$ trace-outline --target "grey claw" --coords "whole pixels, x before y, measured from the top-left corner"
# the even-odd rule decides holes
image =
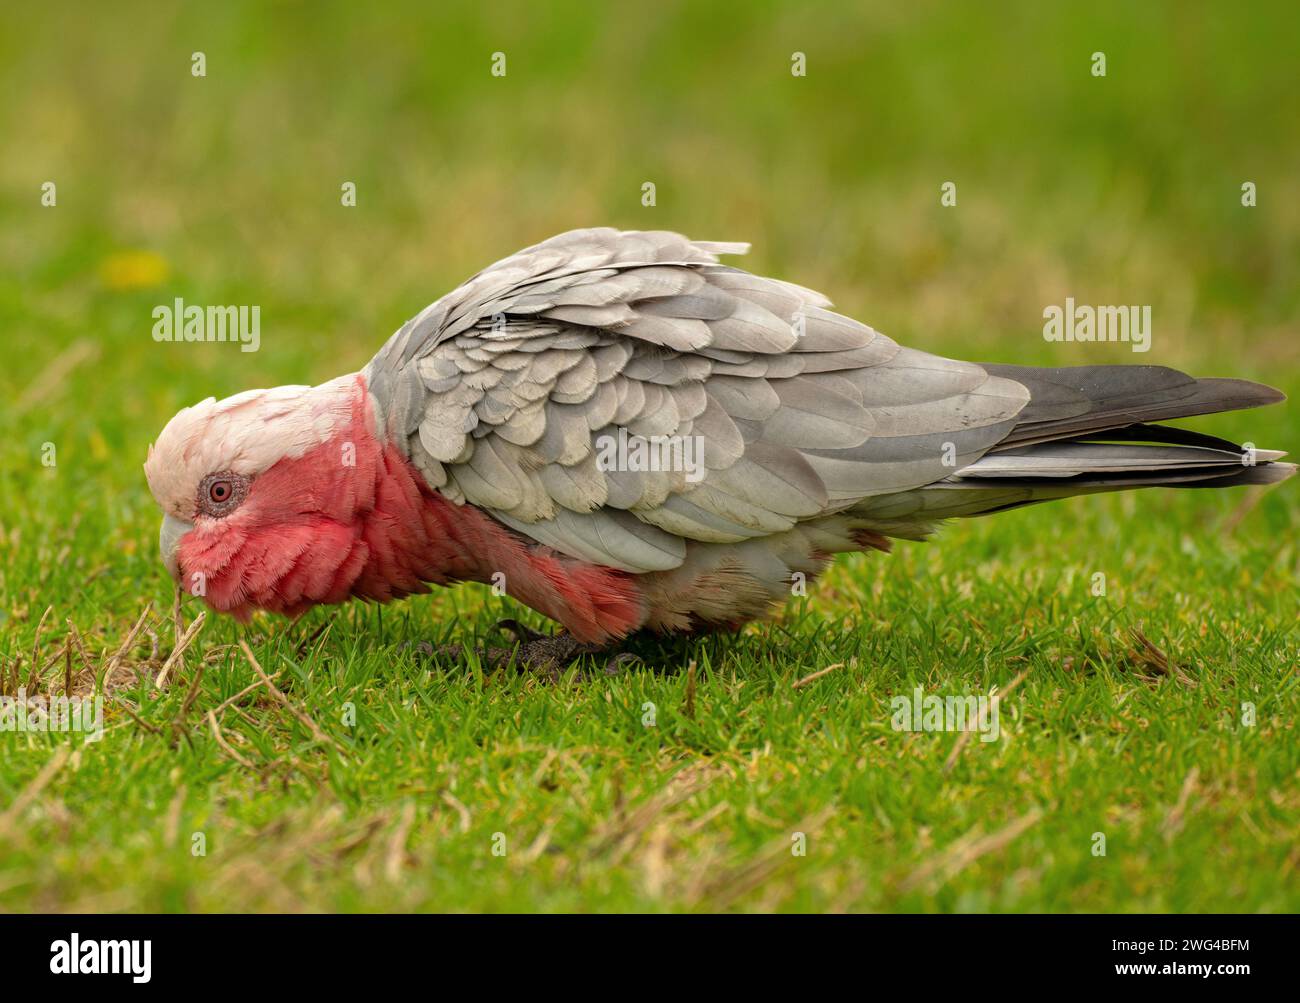
[[[513,634],[517,642],[510,647],[478,648],[475,652],[486,670],[491,671],[512,667],[516,670],[541,673],[558,682],[566,666],[584,655],[598,656],[609,649],[580,642],[564,631],[551,635],[543,634],[512,619],[499,621],[497,627]],[[446,645],[435,647],[427,642],[416,642],[414,646],[419,655],[436,657],[454,664],[464,664],[466,660],[464,646]],[[642,660],[627,651],[610,655],[603,667],[604,674],[612,677]]]
[[[637,656],[629,652],[623,652],[615,655],[606,661],[603,672],[607,675],[615,675],[643,661]]]

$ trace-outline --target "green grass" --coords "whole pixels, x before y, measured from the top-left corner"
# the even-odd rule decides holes
[[[379,608],[318,609],[299,622],[210,620],[162,690],[150,681],[173,646],[170,587],[156,554],[157,513],[139,470],[148,443],[179,406],[255,386],[320,381],[361,366],[403,319],[494,258],[573,225],[655,227],[756,244],[746,266],[827,291],[841,308],[911,345],[959,357],[1050,364],[1142,362],[1263,380],[1300,395],[1300,210],[1294,194],[1300,135],[1289,109],[1299,18],[1288,4],[1023,4],[1012,14],[985,5],[708,5],[680,2],[621,12],[596,4],[466,6],[383,14],[349,5],[188,5],[161,17],[144,4],[108,14],[73,6],[0,14],[0,134],[0,340],[0,668],[27,678],[36,646],[45,689],[61,693],[69,619],[85,638],[74,686],[92,687],[147,602],[155,612],[113,676],[100,743],[0,733],[0,910],[523,910],[1294,911],[1300,907],[1300,743],[1297,739],[1297,489],[1157,492],[1073,500],[950,526],[935,542],[845,561],[776,620],[727,637],[638,648],[646,664],[615,677],[576,671],[558,682],[422,663],[408,643],[493,643],[492,623],[521,609],[474,586]],[[984,694],[1024,676],[1001,707],[1001,742],[959,744],[956,733],[893,731],[889,701],[920,686],[937,695]],[[150,310],[173,299],[262,306],[262,351],[152,342]],[[1154,349],[1045,344],[1041,310],[1064,301],[1152,304]],[[1294,404],[1191,423],[1262,447],[1297,447]],[[236,643],[247,639],[290,707],[259,689],[221,707],[257,679]],[[342,181],[358,182],[358,207],[339,206]],[[938,206],[944,180],[958,182],[958,207]],[[789,76],[793,51],[808,53],[809,77]],[[1259,185],[1258,208],[1239,205],[1243,180]],[[193,50],[208,54],[207,78],[188,75]],[[1087,73],[1095,50],[1108,52],[1107,78]],[[495,50],[509,57],[505,79],[487,73]],[[658,206],[640,205],[642,181],[657,182]],[[45,180],[58,183],[58,207],[39,204]],[[1141,651],[1135,627],[1171,662]]]

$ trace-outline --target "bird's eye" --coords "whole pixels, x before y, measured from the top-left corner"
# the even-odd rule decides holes
[[[249,482],[247,478],[239,474],[231,472],[221,472],[208,475],[201,483],[197,500],[199,511],[203,514],[215,518],[220,518],[228,514],[240,505],[248,494]]]

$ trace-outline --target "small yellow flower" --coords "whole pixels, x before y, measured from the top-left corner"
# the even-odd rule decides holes
[[[168,278],[170,271],[167,261],[154,252],[143,250],[129,250],[116,252],[103,259],[99,269],[101,280],[107,288],[117,291],[123,291],[152,288],[161,284]]]

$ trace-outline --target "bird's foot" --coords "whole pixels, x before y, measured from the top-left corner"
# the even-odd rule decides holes
[[[557,681],[563,671],[575,661],[586,655],[595,656],[608,655],[602,670],[607,675],[614,675],[638,661],[635,655],[614,650],[608,646],[579,641],[566,631],[548,636],[513,619],[498,621],[497,627],[513,634],[517,642],[515,646],[478,648],[473,650],[483,668],[489,671],[496,671],[513,666],[516,670],[543,674]],[[465,647],[454,645],[432,646],[424,642],[417,647],[421,652],[459,664],[465,664],[467,660]]]

